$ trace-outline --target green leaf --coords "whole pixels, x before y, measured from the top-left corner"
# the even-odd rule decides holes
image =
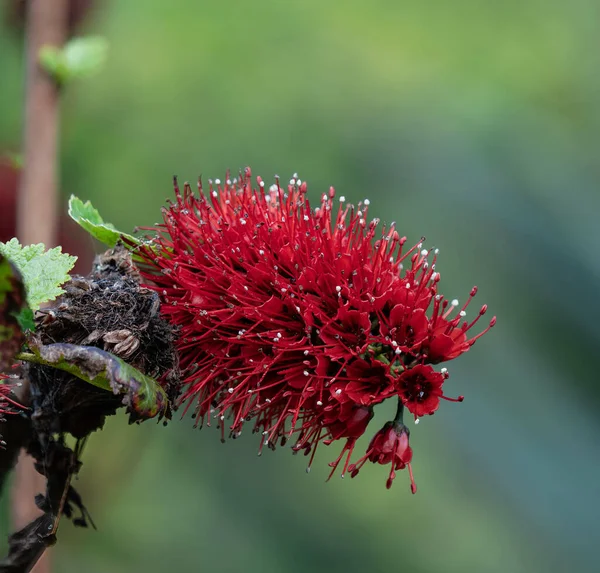
[[[24,341],[23,329],[19,323],[18,315],[27,309],[25,290],[20,273],[10,262],[7,258],[0,254],[0,371],[5,370],[10,366],[15,355],[20,349]]]
[[[83,77],[91,75],[98,72],[103,66],[107,58],[108,50],[108,43],[105,38],[98,36],[83,37],[74,38],[67,42],[63,49],[63,54],[66,66],[71,77]]]
[[[123,402],[136,419],[146,419],[168,414],[169,404],[165,391],[154,379],[144,374],[121,359],[108,352],[95,347],[60,343],[45,345],[37,345],[29,341],[33,354],[23,353],[18,354],[19,359],[54,367],[70,373],[85,381],[98,387],[124,396]]]
[[[69,200],[69,207],[68,212],[70,217],[95,238],[109,247],[114,247],[117,242],[123,238],[127,239],[128,247],[135,245],[139,245],[141,241],[132,235],[118,231],[112,224],[104,222],[98,211],[92,205],[90,201],[83,202],[73,194]]]
[[[45,45],[40,48],[39,57],[39,61],[41,66],[57,83],[62,84],[67,79],[68,71],[64,63],[64,58],[61,50],[54,46]]]
[[[70,39],[62,48],[48,45],[42,46],[39,53],[39,61],[42,67],[61,85],[73,79],[90,76],[98,72],[106,61],[108,50],[108,43],[105,38],[97,36],[91,36]]]
[[[41,303],[52,300],[64,292],[61,285],[70,279],[69,273],[78,258],[62,252],[61,247],[57,247],[46,251],[43,244],[38,244],[23,246],[14,238],[6,243],[0,242],[0,253],[6,257],[17,267],[23,278],[27,294],[27,301],[32,311],[39,310]]]
[[[29,306],[26,306],[14,315],[22,331],[28,331],[26,330],[35,331],[35,323],[34,316],[33,312]]]

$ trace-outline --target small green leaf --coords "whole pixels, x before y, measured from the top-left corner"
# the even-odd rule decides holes
[[[108,43],[105,38],[97,36],[74,38],[67,42],[62,49],[47,45],[40,48],[39,59],[41,65],[59,84],[63,84],[73,79],[90,76],[99,71],[106,61],[108,50]]]
[[[46,251],[43,243],[25,246],[20,245],[17,239],[13,238],[6,243],[0,242],[0,253],[9,259],[21,273],[27,292],[27,301],[32,311],[39,310],[41,303],[52,300],[64,292],[61,285],[70,279],[69,273],[78,258],[62,252],[61,247],[57,247]]]
[[[20,359],[53,367],[68,372],[89,383],[101,388],[124,396],[124,403],[136,419],[146,419],[161,415],[166,415],[169,407],[168,399],[164,390],[153,378],[147,376],[121,359],[107,352],[95,347],[60,343],[37,346],[30,341],[30,346],[34,354],[22,353],[18,355]]]
[[[30,330],[31,331],[35,331],[35,324],[33,311],[27,306],[20,311],[14,315],[22,331]]]
[[[82,77],[91,75],[99,71],[103,66],[107,58],[108,50],[108,43],[105,38],[98,36],[91,36],[87,37],[74,38],[67,42],[63,49],[63,53],[66,65],[72,77]]]
[[[73,194],[69,200],[69,207],[68,212],[70,217],[95,238],[109,247],[114,247],[117,242],[123,238],[127,240],[128,246],[140,244],[140,240],[132,235],[118,231],[112,224],[104,222],[98,211],[92,205],[90,201],[83,202]]]
[[[27,308],[25,290],[20,273],[10,262],[7,258],[0,254],[0,371],[5,370],[10,366],[15,355],[20,349],[24,341],[23,328],[19,325],[18,315]]]
[[[45,45],[40,48],[39,57],[39,62],[41,66],[57,83],[62,84],[67,79],[68,73],[64,62],[64,58],[61,50],[55,46]]]

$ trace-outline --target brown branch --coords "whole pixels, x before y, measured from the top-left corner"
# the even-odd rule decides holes
[[[24,167],[21,177],[17,207],[17,235],[23,244],[42,242],[49,246],[55,245],[57,228],[59,101],[59,88],[39,65],[39,50],[44,45],[62,46],[66,38],[69,0],[28,0],[26,20],[26,74],[24,140]],[[19,530],[41,514],[34,504],[34,497],[45,489],[43,479],[35,470],[31,459],[22,455],[17,465],[12,501],[14,525]],[[46,555],[33,570],[37,573],[47,573],[51,570]]]

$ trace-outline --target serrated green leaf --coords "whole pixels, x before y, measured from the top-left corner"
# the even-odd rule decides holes
[[[90,76],[99,71],[106,61],[108,49],[108,43],[105,38],[97,36],[72,38],[61,48],[48,45],[42,46],[39,53],[39,62],[43,69],[53,77],[55,81],[61,85],[73,79]]]
[[[19,271],[10,262],[7,258],[0,254],[0,371],[5,370],[10,366],[15,355],[20,349],[24,341],[23,329],[19,323],[18,316],[26,307],[25,289]]]
[[[14,238],[6,243],[0,242],[0,253],[10,260],[17,268],[22,275],[27,294],[27,301],[32,311],[39,310],[41,303],[52,300],[64,292],[60,286],[70,279],[69,273],[78,258],[62,252],[61,246],[46,251],[44,244],[38,244],[23,246]]]
[[[92,205],[90,201],[83,202],[73,194],[69,200],[68,215],[95,238],[109,247],[114,247],[117,242],[124,237],[130,245],[139,245],[141,241],[132,235],[118,231],[112,224],[104,222],[98,211]]]
[[[130,412],[138,419],[146,419],[166,414],[169,407],[168,399],[164,390],[156,381],[112,354],[95,347],[60,343],[38,346],[30,342],[33,354],[23,353],[19,354],[20,359],[53,367],[68,372],[89,383],[106,390],[111,391],[115,394],[122,394]]]

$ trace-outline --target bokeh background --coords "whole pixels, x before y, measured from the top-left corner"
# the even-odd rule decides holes
[[[258,458],[255,435],[222,445],[214,429],[194,430],[190,421],[128,427],[125,417],[111,420],[104,431],[91,437],[78,484],[99,531],[78,530],[65,521],[52,559],[60,573],[199,571],[231,573],[409,571],[416,573],[589,573],[600,571],[600,478],[598,352],[600,341],[600,53],[598,41],[599,3],[586,0],[515,0],[343,1],[99,0],[78,33],[103,34],[110,43],[110,57],[101,74],[68,87],[63,103],[62,195],[91,199],[106,219],[125,229],[158,221],[160,204],[171,194],[171,179],[216,178],[249,165],[266,179],[298,173],[315,199],[332,184],[350,200],[371,199],[371,214],[396,223],[415,242],[425,234],[428,246],[439,246],[443,293],[463,301],[473,283],[498,319],[497,327],[464,356],[450,364],[449,392],[467,396],[463,404],[444,403],[438,413],[413,429],[414,467],[420,493],[411,496],[407,475],[400,474],[390,492],[384,488],[388,467],[368,466],[357,479],[324,481],[337,448],[322,448],[309,476],[303,459],[281,449]],[[20,150],[23,90],[23,48],[21,32],[6,17],[0,28],[0,149]],[[391,415],[394,405],[381,406],[373,425],[375,429]],[[4,499],[1,542],[8,529]]]

